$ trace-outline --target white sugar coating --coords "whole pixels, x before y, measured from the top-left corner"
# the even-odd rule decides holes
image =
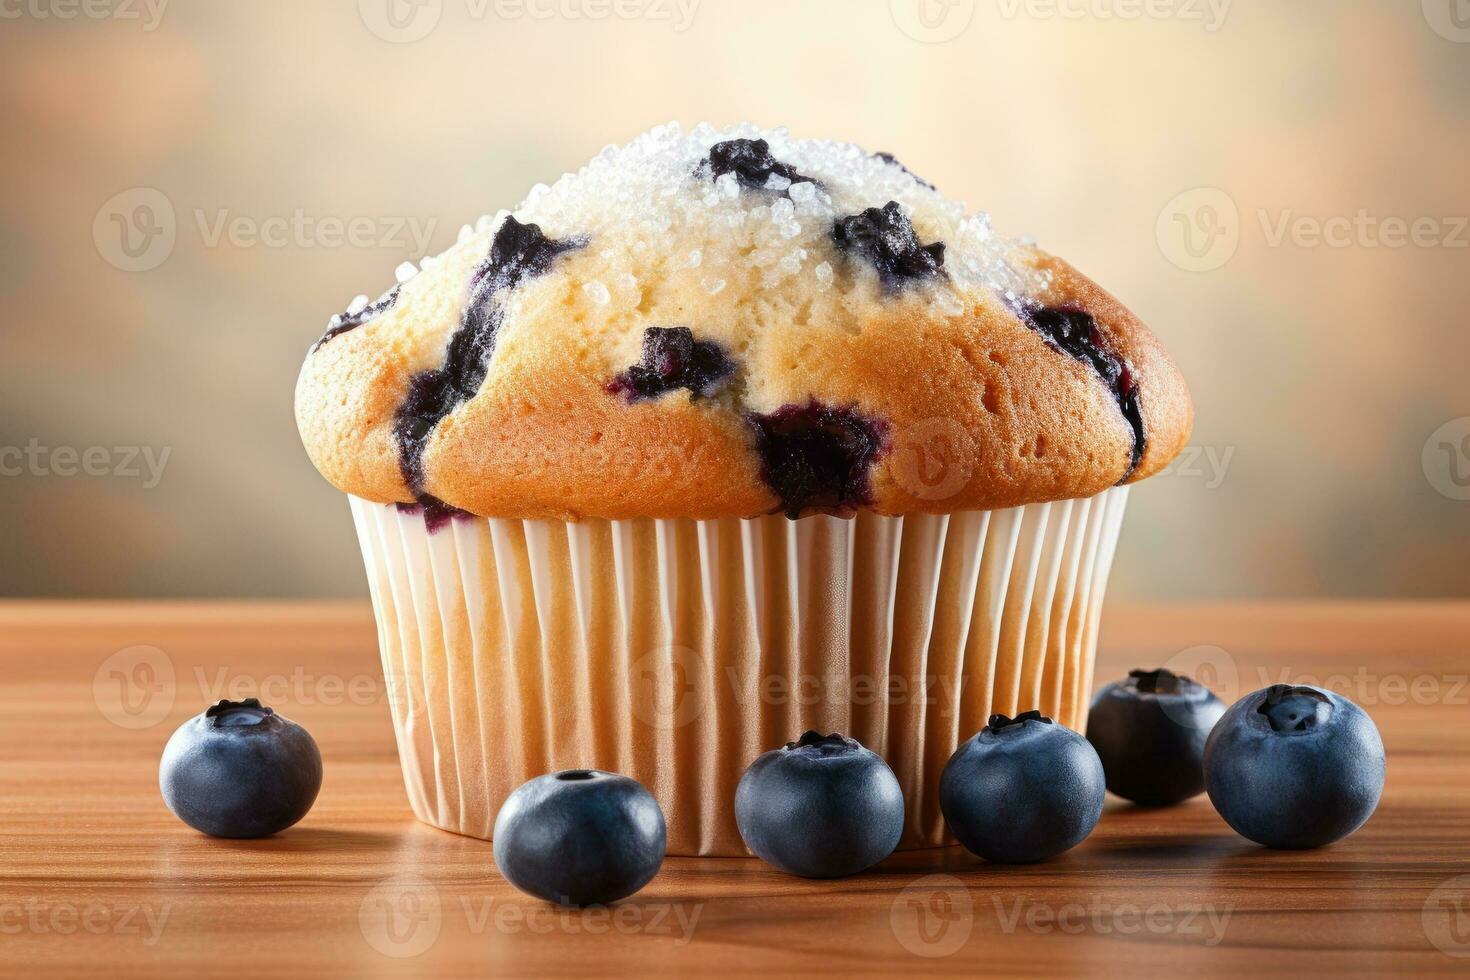
[[[611,293],[607,286],[600,281],[592,280],[583,284],[583,290],[591,300],[599,305],[606,305],[610,303],[612,298]]]
[[[520,221],[538,223],[552,237],[586,236],[608,246],[601,250],[614,276],[632,252],[684,257],[669,264],[695,270],[707,292],[717,294],[731,277],[713,273],[740,261],[759,268],[762,288],[776,288],[793,277],[808,276],[815,288],[828,289],[834,285],[832,227],[837,219],[896,200],[909,217],[922,243],[943,241],[948,286],[938,281],[933,292],[990,290],[1000,294],[1033,295],[1046,288],[1046,276],[1007,261],[1017,243],[994,234],[986,213],[968,214],[964,203],[939,194],[906,170],[847,142],[792,138],[785,129],[762,129],[746,123],[719,130],[703,123],[689,131],[668,123],[620,147],[607,146],[588,165],[548,186],[539,184],[514,212]],[[715,143],[738,138],[767,140],[772,157],[812,182],[771,174],[760,189],[743,188],[733,172],[712,179],[695,174]],[[944,308],[959,308],[958,297],[949,298]]]
[[[363,293],[355,296],[346,308],[347,315],[356,315],[366,308],[369,303],[369,297]]]
[[[822,295],[824,315],[841,316],[852,289],[889,302],[870,263],[851,260],[832,240],[836,221],[895,201],[908,217],[921,244],[944,243],[943,276],[909,284],[903,291],[914,302],[927,302],[947,316],[959,316],[983,294],[1011,302],[1045,294],[1051,275],[1010,260],[1023,241],[997,236],[984,212],[969,213],[964,203],[940,194],[907,170],[848,142],[793,138],[785,131],[742,124],[719,130],[704,123],[688,131],[668,123],[619,146],[606,146],[589,164],[549,185],[537,184],[515,210],[485,215],[460,230],[455,246],[441,256],[423,260],[421,267],[434,273],[413,283],[421,269],[407,261],[394,272],[408,299],[440,288],[463,297],[470,272],[483,262],[495,233],[512,213],[520,222],[538,224],[549,238],[588,243],[567,275],[587,307],[602,311],[598,319],[636,326],[621,336],[619,357],[636,356],[641,316],[680,318],[679,295],[719,297],[720,310],[756,310],[759,319],[796,309]],[[733,139],[766,140],[771,158],[804,180],[771,173],[759,187],[744,187],[733,172],[712,179],[706,168],[712,145]]]

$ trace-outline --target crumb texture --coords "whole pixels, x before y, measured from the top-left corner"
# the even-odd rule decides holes
[[[840,142],[791,138],[784,130],[666,126],[602,152],[578,172],[534,189],[520,205],[465,226],[449,251],[399,268],[396,283],[374,303],[361,295],[330,321],[307,357],[297,386],[296,415],[306,448],[318,468],[340,490],[370,500],[423,506],[426,512],[516,518],[746,517],[819,512],[941,513],[1088,496],[1161,470],[1187,441],[1193,414],[1184,382],[1154,336],[1118,302],[1070,266],[1032,246],[996,235],[987,217],[944,195],[891,156]]]

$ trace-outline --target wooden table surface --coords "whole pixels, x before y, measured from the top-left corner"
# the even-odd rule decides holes
[[[23,976],[470,976],[744,973],[1134,974],[1293,974],[1470,971],[1470,604],[1301,604],[1114,608],[1105,618],[1098,679],[1161,662],[1194,671],[1228,698],[1285,678],[1328,684],[1359,700],[1377,721],[1388,749],[1388,783],[1378,814],[1352,839],[1313,853],[1269,852],[1234,836],[1203,797],[1164,812],[1135,809],[1112,798],[1095,834],[1071,853],[1038,867],[991,867],[956,848],[901,854],[865,875],[827,884],[788,877],[753,859],[669,859],[650,887],[611,911],[563,912],[518,894],[495,873],[489,844],[417,825],[406,804],[377,666],[375,631],[367,604],[0,603],[0,974]],[[315,734],[327,769],[318,804],[301,824],[276,839],[238,842],[207,839],[174,820],[158,796],[159,751],[174,727],[217,697],[259,694]]]

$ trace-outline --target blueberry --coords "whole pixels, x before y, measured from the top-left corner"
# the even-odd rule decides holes
[[[871,154],[876,157],[908,174],[921,185],[931,190],[936,190],[935,185],[921,177],[908,168],[891,153],[882,151]]]
[[[770,176],[774,175],[784,178],[792,183],[804,182],[819,183],[801,174],[790,165],[780,162],[771,155],[767,140],[733,139],[714,144],[695,172],[697,176],[713,179],[728,173],[735,175],[741,186],[748,189],[765,190]]]
[[[1030,863],[1044,860],[1074,847],[1090,834],[1102,813],[1105,791],[1103,766],[1091,744],[1079,734],[1032,710],[1012,718],[994,714],[986,727],[958,748],[940,776],[940,805],[946,821],[962,845],[975,854],[996,863]]]
[[[812,878],[835,878],[855,874],[879,862],[895,850],[904,829],[904,799],[898,780],[883,759],[854,740],[835,733],[824,736],[809,730],[796,741],[761,755],[749,766],[738,784],[735,801],[736,822],[744,842],[758,857],[791,874]]]
[[[761,478],[780,500],[782,510],[793,520],[809,507],[841,511],[871,502],[870,467],[886,448],[886,425],[849,408],[838,408],[813,401],[804,406],[787,405],[770,414],[749,414],[746,421],[754,431],[757,452],[761,459]]]
[[[685,388],[694,397],[712,397],[726,386],[734,374],[736,365],[716,342],[696,341],[689,327],[650,327],[645,330],[640,363],[633,365],[609,382],[606,390],[629,401],[651,400],[671,391]]]
[[[1024,323],[1039,334],[1055,349],[1091,366],[1111,392],[1133,434],[1129,464],[1120,482],[1126,482],[1138,468],[1147,446],[1146,431],[1142,415],[1139,386],[1132,366],[1128,360],[1113,350],[1091,314],[1075,306],[1044,307],[1024,300],[1014,308]]]
[[[943,275],[945,245],[941,242],[922,245],[909,219],[897,202],[891,201],[882,208],[869,208],[857,214],[838,219],[833,226],[832,237],[834,244],[843,252],[859,255],[874,266],[885,289],[891,292],[896,291],[905,283]]]
[[[528,280],[547,273],[561,255],[587,245],[587,238],[559,240],[548,238],[537,224],[524,224],[508,215],[494,236],[487,256],[474,271],[469,282],[469,295],[458,327],[448,341],[443,366],[416,374],[409,380],[407,396],[394,415],[394,434],[402,476],[423,510],[431,531],[441,527],[460,512],[424,491],[423,455],[437,425],[461,403],[474,397],[485,380],[504,316],[504,293]]]
[[[573,906],[604,905],[636,893],[658,873],[667,847],[665,819],[656,800],[640,783],[626,776],[595,770],[569,770],[533,778],[514,791],[501,808],[493,832],[493,856],[502,875],[523,892],[554,903]]]
[[[1385,756],[1381,738],[1371,718],[1348,698],[1313,687],[1277,684],[1244,697],[1223,714],[1206,744],[1204,760],[1205,780],[1210,799],[1226,822],[1241,835],[1264,846],[1286,849],[1321,847],[1350,835],[1374,813],[1385,780]]]
[[[1223,703],[1207,688],[1189,678],[1163,669],[1150,671],[1132,670],[1127,679],[1108,685],[1094,698],[1085,735],[1099,754],[1106,776],[1107,789],[1126,799],[1148,806],[1171,805],[1204,792],[1203,757],[1205,744],[1212,728],[1226,709]]]
[[[375,302],[367,305],[355,313],[349,312],[334,315],[329,322],[328,327],[323,335],[311,348],[312,354],[336,337],[352,330],[383,314],[394,306],[399,298],[400,286],[395,286]]]
[[[319,749],[307,731],[252,698],[239,702],[222,700],[180,726],[169,740],[162,755],[159,777],[161,792],[170,810],[186,824],[204,833],[223,838],[257,838],[277,833],[297,823],[309,811],[321,787],[322,765]]]

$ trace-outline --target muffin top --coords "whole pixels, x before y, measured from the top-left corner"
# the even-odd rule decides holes
[[[336,317],[307,356],[296,391],[296,418],[311,460],[335,487],[367,500],[423,506],[430,519],[461,513],[512,518],[752,517],[766,514],[955,512],[1086,496],[1157,473],[1181,450],[1190,432],[1193,411],[1183,379],[1153,334],[1121,304],[1070,266],[1027,243],[998,237],[984,214],[972,214],[888,154],[746,126],[721,131],[668,125],[603,152],[577,173],[535,188],[516,210],[482,218],[442,255],[399,267],[398,284],[373,303],[361,296]]]

